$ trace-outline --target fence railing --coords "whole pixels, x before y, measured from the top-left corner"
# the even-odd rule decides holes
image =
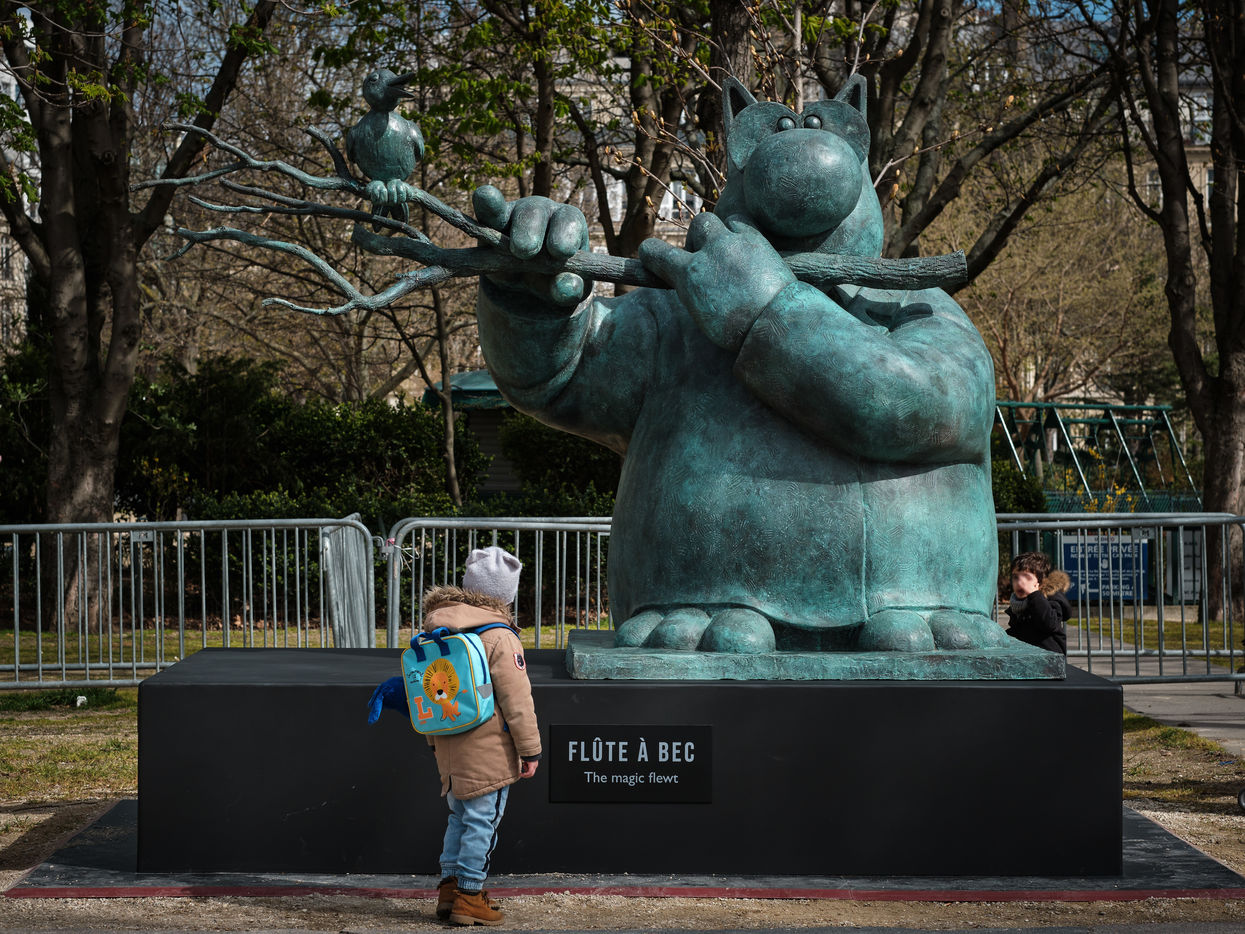
[[[606,552],[611,522],[609,518],[582,518],[462,519],[413,518],[401,521],[391,529],[385,546],[388,557],[388,595],[387,640],[390,646],[399,644],[422,624],[422,593],[431,586],[459,583],[466,558],[472,549],[497,544],[513,552],[524,564],[515,610],[517,623],[533,626],[535,648],[564,646],[567,627],[609,628],[605,574]]]
[[[0,526],[0,686],[132,685],[203,646],[374,646],[374,551],[372,534],[355,519],[272,520]]]
[[[422,621],[421,595],[432,585],[458,583],[470,549],[500,543],[525,563],[515,614],[537,648],[561,648],[571,627],[610,628],[606,573],[611,520],[599,518],[454,519],[414,518],[400,521],[382,541],[353,517],[330,519],[0,526],[0,688],[133,684],[204,646],[361,647],[402,646]],[[1244,680],[1238,603],[1243,576],[1239,541],[1245,517],[1222,514],[999,515],[1001,561],[1023,550],[1046,550],[1072,579],[1068,650],[1071,663],[1116,681]]]
[[[1068,595],[1076,617],[1068,623],[1068,656],[1071,662],[1117,682],[1188,681],[1243,681],[1245,673],[1236,671],[1245,661],[1239,612],[1242,582],[1241,536],[1245,517],[1210,513],[1077,514],[1000,515],[997,522],[1004,550],[1013,554],[1034,549],[1048,552],[1073,581]]]

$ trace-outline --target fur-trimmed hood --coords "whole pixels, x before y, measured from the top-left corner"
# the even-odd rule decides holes
[[[1069,576],[1063,571],[1059,570],[1053,570],[1045,577],[1040,586],[1040,590],[1044,596],[1049,598],[1056,593],[1063,593],[1069,590],[1071,584]]]
[[[423,599],[423,611],[425,618],[436,610],[452,604],[457,604],[474,607],[496,613],[502,620],[513,627],[513,615],[511,606],[494,597],[475,591],[466,590],[453,586],[437,586],[426,592]]]

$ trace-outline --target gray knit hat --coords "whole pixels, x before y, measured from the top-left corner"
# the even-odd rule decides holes
[[[473,550],[467,559],[462,585],[463,589],[478,592],[501,600],[508,604],[513,603],[516,597],[522,564],[518,559],[500,547],[491,546],[487,548]]]

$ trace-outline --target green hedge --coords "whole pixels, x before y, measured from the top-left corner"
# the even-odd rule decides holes
[[[142,517],[165,519],[181,514],[200,519],[337,516],[359,511],[370,528],[383,529],[405,515],[447,512],[453,506],[446,490],[441,413],[423,406],[373,400],[351,403],[299,402],[279,392],[276,367],[244,359],[205,360],[195,374],[177,372],[156,382],[137,382],[124,428],[117,487],[119,505]],[[456,467],[463,495],[471,497],[487,461],[466,429],[460,429],[455,436]]]
[[[523,488],[527,492],[542,490],[563,491],[585,490],[590,487],[612,496],[616,492],[620,476],[622,461],[618,454],[597,443],[550,427],[524,414],[511,411],[503,419],[499,433],[503,453],[513,463]],[[562,498],[571,494],[560,492],[555,495]]]
[[[1047,512],[1046,496],[1041,485],[1034,477],[1023,475],[1011,461],[997,459],[992,462],[992,481],[994,505],[997,513],[1042,513]]]
[[[50,438],[50,408],[48,387],[49,357],[44,351],[28,341],[0,361],[0,524],[42,523],[46,520],[46,452]]]

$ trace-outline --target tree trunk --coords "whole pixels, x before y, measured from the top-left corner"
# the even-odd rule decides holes
[[[1245,410],[1236,399],[1241,393],[1222,376],[1225,383],[1219,387],[1220,403],[1204,431],[1203,509],[1208,512],[1220,512],[1242,515],[1242,489],[1245,478]],[[1207,600],[1209,620],[1223,619],[1230,599],[1232,617],[1239,626],[1245,606],[1242,596],[1242,541],[1239,526],[1230,526],[1226,541],[1216,527],[1209,527],[1206,534]],[[1226,557],[1230,571],[1230,594],[1225,592],[1222,569]]]
[[[547,56],[539,55],[533,65],[537,89],[537,103],[534,128],[536,164],[533,171],[532,194],[551,198],[553,192],[553,148],[555,125],[555,109],[554,105],[555,87],[552,62]]]
[[[35,138],[39,175],[38,219],[29,216],[14,184],[0,189],[0,210],[31,264],[31,275],[46,298],[46,329],[51,341],[49,384],[52,437],[48,450],[47,520],[54,523],[99,523],[114,519],[115,475],[121,428],[135,371],[142,330],[136,260],[139,249],[162,223],[174,189],[154,190],[139,213],[131,213],[129,179],[133,128],[132,110],[137,82],[146,74],[146,31],[153,23],[143,5],[28,3],[25,19],[13,3],[0,8],[0,42]],[[98,615],[89,611],[99,596],[100,536],[58,540],[43,568],[58,579],[46,581],[45,593],[64,600],[65,623],[98,627]],[[276,7],[275,0],[261,0],[228,40],[196,124],[209,129]],[[187,134],[163,168],[165,177],[185,175],[204,146],[203,136]]]
[[[640,116],[640,122],[636,129],[636,150],[640,164],[633,165],[625,180],[626,202],[624,218],[617,229],[613,247],[620,256],[635,256],[641,243],[654,234],[658,217],[658,208],[669,184],[671,164],[676,144],[672,141],[682,107],[681,97],[673,88],[664,88],[659,96],[647,89],[639,96],[633,91],[633,105]],[[616,294],[622,294],[628,288],[616,288]]]
[[[48,102],[40,134],[41,167],[44,173],[41,213],[45,219],[44,240],[51,261],[49,299],[53,348],[50,378],[52,437],[48,453],[47,517],[53,523],[100,523],[114,520],[114,482],[121,427],[136,366],[140,331],[136,264],[128,202],[128,138],[118,146],[112,134],[113,124],[102,104],[71,107],[67,96]],[[100,601],[98,537],[88,536],[82,551],[75,536],[50,570],[60,575],[57,584],[47,590],[63,598],[66,623],[73,625],[84,619],[91,632],[98,628],[98,614],[90,611]],[[100,358],[101,335],[108,317],[112,326],[105,357]]]
[[[64,414],[65,400],[53,389],[53,412],[60,408],[62,414],[53,416],[53,433],[48,452],[48,521],[57,525],[108,522],[114,519],[114,483],[120,426],[100,425],[92,412],[82,412],[74,405],[75,417]],[[99,535],[44,535],[42,572],[43,620],[52,625],[62,611],[66,627],[75,628],[84,621],[91,634],[99,633],[99,605],[104,596],[99,588],[101,560],[107,560],[107,553],[101,555]]]
[[[29,4],[40,60],[36,68],[9,7],[0,18],[3,47],[36,138],[40,177],[39,218],[36,224],[10,192],[0,191],[0,207],[47,295],[48,328],[52,344],[50,387],[52,430],[48,468],[47,517],[50,522],[101,522],[113,519],[115,473],[120,431],[136,366],[141,333],[137,252],[163,221],[174,189],[155,189],[140,212],[130,213],[129,174],[134,86],[144,72],[146,11],[126,5],[110,24],[108,5]],[[210,129],[242,66],[275,11],[275,0],[261,0],[229,40],[195,124]],[[165,178],[185,175],[204,146],[204,137],[188,133],[164,167]],[[110,95],[92,99],[74,85],[85,75],[104,76]],[[105,43],[104,37],[115,24],[121,39],[114,47]]]
[[[726,77],[733,76],[750,90],[756,78],[749,33],[752,22],[745,4],[736,0],[710,3],[710,34],[713,40],[710,50],[709,78],[720,87]],[[706,148],[720,176],[724,178],[726,169],[726,152],[724,142],[722,93],[711,87],[702,94],[697,106],[697,122],[706,136]],[[710,209],[720,193],[715,191],[706,198],[706,207]]]
[[[793,108],[797,113],[802,112],[804,105],[804,54],[803,31],[803,12],[801,0],[795,0],[792,16],[791,55],[794,86],[792,96]]]
[[[1169,342],[1191,411],[1204,441],[1203,506],[1207,511],[1240,514],[1245,476],[1245,351],[1239,338],[1245,319],[1245,296],[1241,279],[1245,253],[1237,235],[1240,222],[1236,173],[1245,151],[1245,132],[1233,97],[1245,88],[1240,40],[1245,37],[1245,10],[1239,0],[1205,0],[1199,11],[1213,90],[1211,155],[1215,173],[1209,225],[1202,214],[1201,178],[1195,178],[1188,160],[1182,123],[1182,81],[1188,72],[1188,45],[1198,40],[1187,33],[1178,0],[1156,0],[1141,19],[1142,7],[1127,7],[1119,47],[1111,51],[1123,74],[1136,54],[1142,102],[1149,113],[1144,119],[1135,100],[1123,97],[1120,111],[1133,114],[1133,123],[1122,126],[1124,149],[1131,159],[1131,141],[1138,137],[1146,147],[1161,180],[1163,205],[1156,213],[1133,187],[1132,194],[1140,209],[1161,225],[1168,267],[1165,292],[1172,323]],[[1240,619],[1241,549],[1238,530],[1229,537],[1226,556],[1222,536],[1208,532],[1206,544],[1208,613],[1212,619],[1221,618],[1230,601]],[[1198,317],[1197,282],[1201,264],[1195,262],[1194,239],[1198,235],[1208,261],[1217,366],[1207,364]],[[1234,593],[1224,593],[1222,565],[1230,560]]]

